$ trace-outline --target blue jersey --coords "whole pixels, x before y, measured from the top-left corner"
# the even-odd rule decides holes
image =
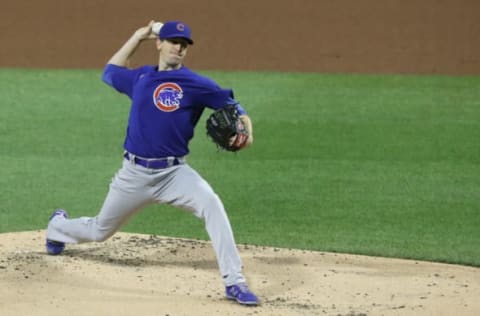
[[[205,108],[217,109],[229,104],[236,104],[239,109],[240,114],[245,114],[244,110],[234,99],[232,90],[222,88],[212,80],[196,73],[183,66],[179,70],[159,71],[157,66],[145,66],[134,69],[109,64],[105,67],[102,80],[131,99],[131,106],[124,146],[125,150],[140,157],[157,158],[172,156],[180,157],[189,154],[188,145],[194,134],[194,128]]]

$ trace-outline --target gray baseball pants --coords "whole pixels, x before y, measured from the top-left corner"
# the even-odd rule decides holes
[[[204,220],[207,232],[212,242],[221,274],[226,286],[246,281],[242,273],[242,263],[234,239],[230,223],[221,200],[208,183],[192,168],[186,163],[163,169],[149,169],[124,159],[122,167],[116,174],[112,180],[108,194],[98,215],[94,217],[82,217],[74,219],[67,219],[57,216],[50,221],[47,230],[47,239],[68,243],[101,242],[109,238],[133,215],[146,206],[153,203],[168,204],[188,210],[199,218]]]

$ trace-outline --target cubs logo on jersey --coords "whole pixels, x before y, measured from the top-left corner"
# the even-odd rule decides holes
[[[160,110],[166,112],[171,112],[176,110],[179,108],[181,99],[183,98],[183,91],[179,85],[171,82],[166,82],[168,83],[163,83],[158,86],[154,91],[153,96],[153,101],[156,107]]]

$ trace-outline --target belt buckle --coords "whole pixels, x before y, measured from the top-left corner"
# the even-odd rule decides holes
[[[132,154],[125,150],[124,156],[133,166],[138,164],[143,166],[149,169],[162,169],[171,167],[182,163],[182,159],[180,159],[174,156],[169,156],[164,158],[154,159],[143,159]]]
[[[153,160],[146,159],[142,159],[143,166],[148,169],[156,169],[155,166],[155,161]]]
[[[157,159],[147,160],[143,160],[144,163],[146,168],[153,169],[163,169],[167,168],[171,166],[170,160],[167,158],[163,159]]]

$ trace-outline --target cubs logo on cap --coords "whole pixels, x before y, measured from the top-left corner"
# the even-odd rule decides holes
[[[176,110],[180,107],[180,102],[183,97],[183,91],[179,85],[171,82],[167,82],[159,85],[154,91],[153,96],[153,101],[156,107],[160,110],[166,112],[172,112]]]
[[[160,30],[159,37],[161,40],[175,38],[185,38],[191,46],[194,43],[191,37],[191,31],[190,27],[186,24],[180,21],[169,21],[165,22]]]

